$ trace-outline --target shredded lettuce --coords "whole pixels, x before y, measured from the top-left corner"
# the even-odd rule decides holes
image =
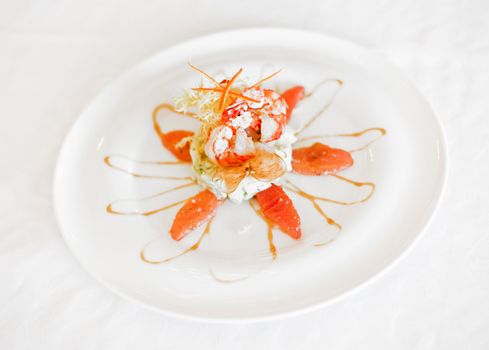
[[[219,93],[211,91],[198,91],[185,89],[182,95],[173,99],[175,111],[184,113],[191,112],[195,113],[196,118],[200,120],[201,122],[215,124],[220,118],[217,107],[220,96]]]

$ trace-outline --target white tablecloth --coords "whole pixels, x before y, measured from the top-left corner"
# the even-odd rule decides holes
[[[489,349],[489,3],[485,1],[310,1],[129,1],[22,0],[0,2],[0,282],[0,349],[369,349]],[[63,243],[53,214],[52,193],[53,170],[63,138],[81,110],[108,82],[145,57],[184,39],[219,30],[241,27],[271,25],[310,29],[338,36],[382,51],[410,77],[432,103],[441,117],[447,134],[451,161],[449,183],[441,208],[432,225],[408,256],[382,278],[355,294],[329,307],[297,317],[267,323],[222,325],[196,323],[163,316],[123,300],[95,282],[79,265]]]

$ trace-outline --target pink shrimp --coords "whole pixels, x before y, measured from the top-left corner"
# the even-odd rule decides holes
[[[223,110],[221,120],[221,125],[215,128],[210,134],[206,146],[206,154],[212,160],[223,166],[238,166],[255,156],[255,149],[254,142],[268,143],[277,140],[281,135],[287,120],[287,104],[281,96],[272,90],[255,87],[250,87],[242,91],[243,96],[247,97],[251,100],[247,100],[238,97],[234,102]]]
[[[252,134],[256,140],[265,143],[277,140],[281,136],[283,128],[286,123],[287,104],[281,96],[273,90],[267,89],[263,89],[259,87],[251,87],[243,90],[242,95],[259,102],[252,102],[238,98],[235,103],[229,106],[223,111],[222,118],[223,122],[227,123],[231,122],[235,119],[250,118],[251,122],[249,126],[246,126],[248,133]]]
[[[227,124],[223,124],[214,128],[210,133],[205,148],[206,155],[213,161],[222,166],[239,166],[255,156],[255,147],[252,138],[248,136],[243,128],[234,128]]]

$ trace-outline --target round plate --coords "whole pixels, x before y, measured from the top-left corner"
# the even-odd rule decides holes
[[[309,32],[279,29],[246,29],[215,34],[189,41],[161,52],[140,64],[111,84],[85,109],[66,139],[59,158],[55,180],[55,207],[62,233],[69,247],[84,267],[102,283],[121,295],[159,311],[190,318],[221,321],[266,319],[311,309],[332,301],[370,280],[399,258],[413,243],[427,225],[439,202],[446,176],[446,147],[439,121],[425,99],[398,71],[380,56],[348,42]],[[145,161],[173,160],[154,133],[150,115],[154,107],[181,94],[183,88],[195,87],[203,78],[188,66],[187,61],[217,76],[230,75],[242,66],[251,81],[279,67],[283,70],[270,84],[280,90],[301,83],[309,92],[321,81],[327,80],[311,97],[303,101],[294,114],[295,123],[300,124],[328,104],[327,110],[303,135],[350,133],[373,127],[386,128],[387,134],[364,150],[352,153],[356,164],[340,174],[350,179],[375,183],[376,191],[368,202],[350,206],[320,202],[323,211],[342,226],[341,232],[324,220],[309,200],[290,194],[302,219],[303,239],[296,242],[275,229],[274,239],[278,249],[277,259],[271,260],[265,224],[256,217],[248,204],[238,205],[226,202],[218,211],[209,236],[205,237],[200,248],[172,261],[160,264],[147,264],[140,259],[140,252],[148,243],[147,252],[153,260],[172,256],[191,246],[203,231],[198,229],[182,242],[172,242],[167,233],[178,206],[151,216],[123,216],[107,214],[106,205],[115,201],[129,210],[140,211],[155,209],[198,192],[194,186],[170,194],[139,201],[131,200],[150,196],[182,183],[182,181],[133,177],[108,167],[103,158],[112,155],[125,168],[154,175],[191,175],[189,166],[162,166],[132,163],[129,159]],[[333,177],[309,177],[289,174],[288,179],[313,194],[346,201],[360,200],[369,189],[352,185]],[[345,137],[328,138],[324,143],[353,150],[369,142],[376,134],[372,132],[357,138]],[[160,118],[164,130],[196,128],[188,119],[163,113]]]

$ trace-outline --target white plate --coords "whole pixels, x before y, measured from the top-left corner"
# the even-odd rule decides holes
[[[380,56],[348,42],[309,32],[279,29],[247,29],[216,34],[192,40],[163,51],[140,64],[111,84],[86,108],[67,137],[59,158],[55,181],[55,206],[62,233],[69,247],[84,267],[102,283],[121,295],[159,311],[190,318],[220,321],[264,319],[308,310],[330,302],[370,280],[399,258],[423,231],[437,207],[446,178],[446,147],[439,121],[424,98],[400,73]],[[210,235],[200,249],[170,263],[151,265],[140,261],[139,253],[145,244],[156,239],[149,249],[153,257],[168,256],[189,246],[199,233],[177,244],[168,237],[167,231],[177,208],[149,217],[108,215],[104,209],[108,203],[121,198],[138,198],[150,195],[175,185],[175,181],[135,178],[109,168],[102,162],[105,155],[122,154],[138,160],[172,160],[171,155],[163,149],[152,129],[151,114],[153,107],[181,93],[182,88],[195,86],[201,78],[186,65],[188,61],[214,74],[229,73],[242,66],[251,80],[277,67],[284,71],[272,82],[282,88],[298,84],[305,85],[308,90],[325,78],[339,78],[345,82],[333,100],[334,84],[302,103],[294,118],[306,118],[332,99],[331,107],[307,133],[332,133],[357,131],[371,127],[387,128],[387,135],[372,145],[367,151],[354,153],[355,165],[342,174],[350,178],[375,182],[378,189],[368,202],[354,206],[322,205],[325,211],[344,226],[340,235],[320,218],[310,203],[292,195],[303,222],[304,239],[298,243],[276,231],[275,240],[281,248],[275,262],[269,259],[265,225],[254,216],[247,205],[238,206],[227,203],[219,210]],[[350,200],[362,197],[361,189],[342,183],[331,177],[301,177],[293,174],[290,178],[309,190],[335,198]],[[351,149],[366,139],[341,138],[328,140],[334,145]],[[167,130],[188,127],[183,118],[171,118],[162,123]],[[222,283],[213,278],[210,270],[220,277],[248,277],[236,283]],[[313,247],[314,240],[330,238],[337,237],[330,245]],[[168,203],[169,199],[162,197],[160,202],[144,203],[152,206]],[[167,174],[170,168],[142,169]],[[176,170],[170,173],[191,173],[188,168]]]

